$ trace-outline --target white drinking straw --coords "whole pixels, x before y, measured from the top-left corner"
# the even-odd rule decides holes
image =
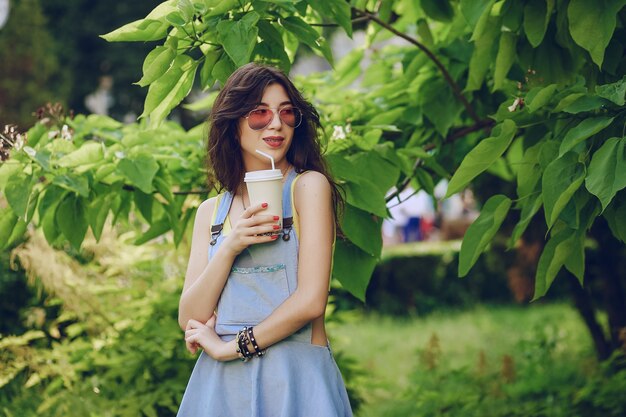
[[[276,169],[275,168],[275,163],[273,157],[270,155],[257,149],[256,152],[270,159],[271,160],[272,170]]]

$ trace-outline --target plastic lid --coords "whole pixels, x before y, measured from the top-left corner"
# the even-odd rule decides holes
[[[280,169],[276,169],[272,170],[264,170],[245,172],[244,182],[254,182],[274,180],[282,180],[283,176]]]

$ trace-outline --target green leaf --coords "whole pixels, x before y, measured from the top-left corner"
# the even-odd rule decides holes
[[[31,182],[32,178],[29,176],[21,175],[17,175],[10,178],[7,182],[4,190],[4,194],[11,208],[17,217],[24,218],[26,213],[31,192]]]
[[[524,30],[529,41],[532,46],[536,47],[543,41],[554,6],[554,0],[531,0],[524,6]]]
[[[438,21],[445,22],[451,22],[454,16],[454,11],[451,5],[449,0],[421,0],[420,3],[423,10],[426,15],[431,18]]]
[[[425,117],[434,125],[436,130],[443,136],[447,135],[449,130],[462,112],[463,107],[455,97],[449,85],[442,78],[437,78],[429,80],[420,86],[418,96],[418,104],[422,107]]]
[[[0,249],[4,249],[8,244],[13,231],[18,221],[18,217],[14,213],[11,208],[5,207],[0,209]]]
[[[477,144],[465,157],[451,179],[446,194],[446,198],[462,190],[472,180],[481,173],[488,169],[505,151],[510,144],[516,132],[517,128],[513,120],[507,119],[493,129],[492,133],[494,136],[484,139]]]
[[[200,71],[200,83],[203,89],[207,89],[212,87],[215,81],[215,79],[212,75],[213,70],[215,65],[223,54],[223,50],[216,50],[212,49],[205,54],[205,58],[204,62]]]
[[[319,11],[322,15],[330,20],[338,23],[344,30],[349,37],[352,37],[352,30],[351,11],[349,2],[342,0],[307,0],[307,3],[315,10]]]
[[[515,34],[507,31],[502,33],[500,38],[498,52],[496,57],[494,75],[494,84],[493,91],[498,90],[502,88],[506,77],[517,56],[516,51],[516,46],[517,38]]]
[[[112,203],[110,198],[106,194],[94,200],[88,205],[87,212],[87,219],[96,240],[99,241],[101,236],[104,225]]]
[[[141,153],[132,158],[124,158],[119,161],[118,165],[118,169],[124,177],[128,179],[131,184],[137,186],[142,191],[147,194],[152,193],[153,189],[152,185],[152,181],[159,168],[158,164],[152,155],[145,153]]]
[[[346,192],[346,201],[351,204],[363,210],[374,214],[380,217],[387,217],[387,211],[383,193],[381,193],[377,186],[364,177],[360,177],[358,183],[350,182],[343,185]]]
[[[604,210],[603,214],[613,234],[616,238],[626,244],[626,202],[616,199]]]
[[[187,23],[181,14],[180,11],[175,11],[167,15],[165,20],[170,23],[174,26],[180,27],[185,25]]]
[[[379,194],[384,195],[395,185],[399,177],[400,173],[399,167],[395,166],[376,152],[362,152],[353,156],[351,160],[356,171],[362,173],[368,172],[367,178],[379,189]]]
[[[377,258],[365,252],[349,242],[342,240],[337,240],[335,244],[333,262],[333,267],[332,276],[340,282],[344,288],[364,303],[366,290],[372,274],[377,262]]]
[[[326,41],[315,29],[300,18],[295,16],[288,16],[288,17],[280,19],[280,23],[285,27],[285,29],[292,33],[302,42],[309,46],[315,51],[320,51],[332,67],[333,61],[332,53],[328,44]]]
[[[134,194],[134,199],[135,205],[143,217],[148,223],[152,223],[152,209],[154,200],[151,194],[144,193],[140,190],[135,190],[133,194]]]
[[[551,84],[538,91],[531,101],[527,102],[527,106],[529,113],[533,113],[543,107],[550,102],[556,90],[557,86],[556,84]]]
[[[511,235],[508,246],[509,249],[514,248],[517,242],[521,237],[527,228],[530,222],[539,210],[541,207],[543,202],[541,193],[538,192],[531,195],[523,201],[522,210],[520,215],[520,219],[516,225]]]
[[[578,161],[578,155],[573,152],[569,152],[564,155],[551,162],[546,168],[543,174],[542,181],[542,190],[547,228],[551,228],[561,212],[577,190],[583,183],[585,176],[585,165]]]
[[[495,0],[460,0],[460,10],[462,14],[472,29],[474,29],[477,24],[479,20],[485,13],[489,13],[491,7]]]
[[[537,183],[541,177],[542,170],[539,161],[540,152],[544,142],[540,141],[538,143],[530,147],[526,150],[518,167],[517,176],[517,193],[520,198],[525,197],[534,191]]]
[[[573,149],[576,145],[601,131],[610,125],[613,121],[615,117],[607,117],[603,116],[601,117],[594,117],[585,119],[577,125],[569,130],[561,143],[559,150],[559,158],[567,152]]]
[[[90,141],[85,143],[75,151],[65,155],[58,160],[58,165],[62,167],[76,167],[82,165],[87,165],[101,162],[104,157],[103,144],[96,142]]]
[[[562,108],[562,111],[573,114],[577,114],[582,112],[593,111],[600,109],[605,106],[611,103],[603,98],[596,95],[584,95],[576,99],[572,102]]]
[[[500,17],[489,14],[484,27],[479,35],[480,23],[477,27],[472,38],[475,42],[475,47],[470,60],[469,67],[468,80],[464,91],[474,91],[480,89],[483,83],[487,71],[494,59],[495,50],[494,46],[500,33]]]
[[[125,25],[111,32],[100,36],[104,39],[110,42],[131,41],[152,41],[161,39],[166,36],[170,24],[165,21],[165,17],[170,13],[176,11],[176,0],[170,0],[162,3],[157,6],[147,15],[145,19],[135,21]]]
[[[233,62],[230,57],[226,54],[222,54],[220,58],[213,68],[212,73],[211,72],[212,77],[218,80],[223,84],[227,81],[228,77],[233,73],[236,68]]]
[[[623,106],[625,103],[626,89],[626,75],[621,80],[614,83],[596,86],[596,92],[599,96],[607,99],[620,106]]]
[[[63,175],[58,175],[53,179],[52,183],[66,189],[74,192],[86,198],[89,194],[89,183],[88,179],[84,176],[80,176],[71,174],[65,174]]]
[[[135,240],[133,243],[136,245],[141,245],[171,230],[170,222],[168,218],[164,217],[152,223],[149,229]]]
[[[585,184],[588,191],[599,199],[602,205],[603,210],[607,208],[616,193],[626,187],[626,139],[622,138],[611,138],[606,141],[593,155],[589,166],[589,170]]]
[[[60,203],[56,211],[56,222],[61,232],[68,240],[73,247],[78,251],[84,238],[88,227],[83,200],[70,193]]]
[[[466,275],[495,235],[506,216],[511,205],[511,200],[502,194],[490,197],[484,205],[478,218],[470,226],[464,236],[459,257],[459,265],[458,273],[461,278]]]
[[[206,14],[206,17],[210,17],[214,16],[223,15],[230,10],[238,8],[241,4],[241,0],[219,0],[217,1],[209,1],[208,7],[212,9]]]
[[[344,213],[341,219],[341,228],[350,241],[370,255],[379,259],[382,247],[382,239],[381,228],[382,222],[381,218],[376,217],[368,213],[349,204],[346,204]]]
[[[564,228],[556,234],[552,236],[545,246],[538,263],[537,271],[535,279],[535,290],[533,302],[546,294],[557,274],[573,252],[576,242],[577,237],[575,231],[569,228]]]
[[[172,64],[176,56],[176,50],[163,46],[156,46],[146,57],[143,66],[143,77],[135,84],[144,87],[150,84],[166,73]]]
[[[260,17],[258,13],[253,11],[245,14],[241,20],[237,21],[223,20],[218,23],[217,28],[219,39],[225,50],[237,67],[242,66],[249,62],[252,52],[257,41],[258,29],[256,25]]]
[[[591,2],[587,0],[571,0],[568,7],[568,16],[570,32],[573,39],[577,44],[589,52],[593,61],[601,68],[605,50],[611,40],[616,24],[616,16],[618,11],[626,4],[626,0],[599,0]]]
[[[189,93],[193,84],[198,63],[186,55],[178,55],[171,66],[166,73],[150,85],[146,98],[144,107],[144,111],[140,117],[150,116],[150,123],[151,127],[156,127],[162,122],[172,109],[178,105]]]

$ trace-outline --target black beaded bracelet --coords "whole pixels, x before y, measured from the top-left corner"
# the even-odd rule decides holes
[[[253,353],[249,351],[247,346],[248,342],[247,327],[245,327],[240,331],[238,332],[237,337],[237,343],[238,347],[237,352],[239,354],[240,358],[243,362],[246,362],[253,357]]]

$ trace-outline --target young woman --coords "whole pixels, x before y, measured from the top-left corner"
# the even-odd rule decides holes
[[[324,325],[324,315],[328,294],[336,221],[336,209],[340,196],[324,164],[317,139],[320,123],[318,114],[283,73],[272,67],[251,63],[233,73],[216,99],[210,118],[208,157],[213,176],[211,184],[226,191],[202,203],[197,211],[189,262],[179,306],[179,324],[184,331],[187,348],[193,353],[202,349],[189,381],[178,412],[178,417],[224,416],[243,417],[248,416],[269,417],[352,416],[345,387],[329,346]],[[269,160],[255,151],[269,153],[283,174],[283,229],[278,224],[278,218],[264,213],[267,204],[250,205],[244,180],[244,172],[269,169]]]

